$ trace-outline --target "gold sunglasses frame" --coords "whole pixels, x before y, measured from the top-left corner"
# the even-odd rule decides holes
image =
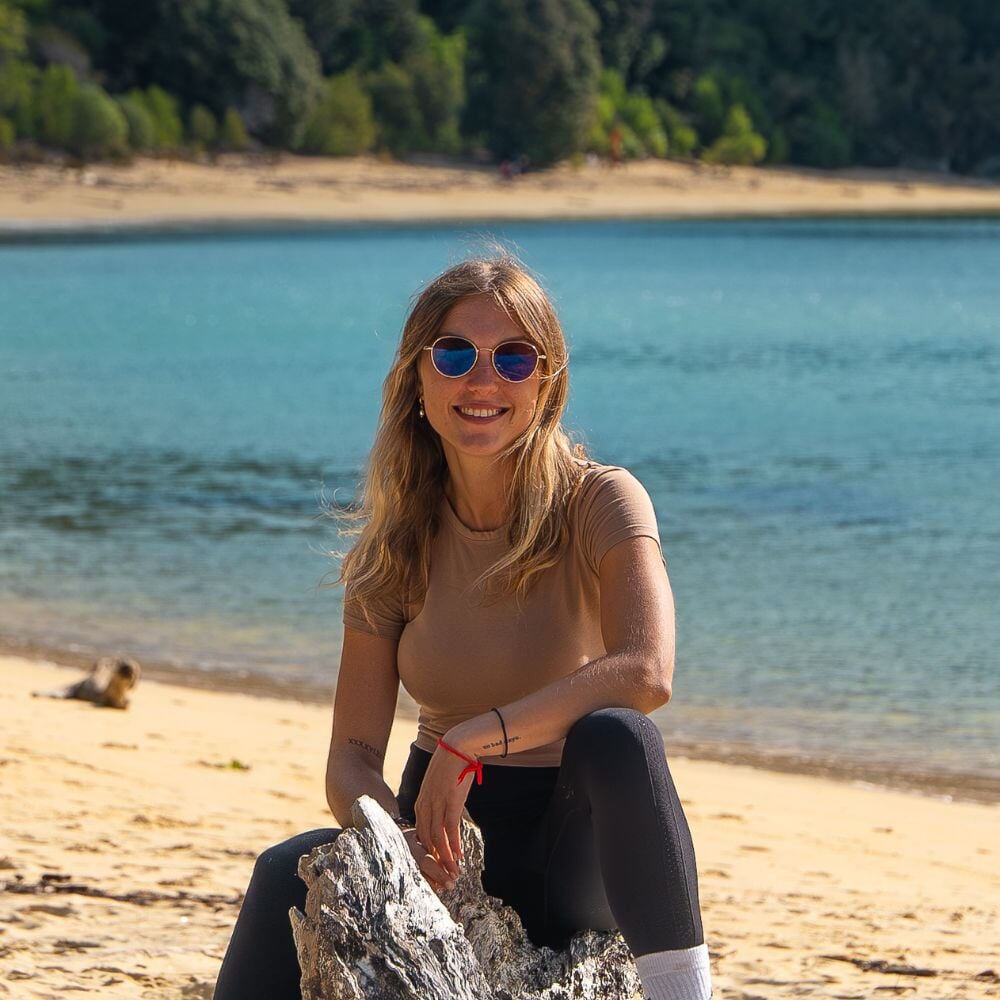
[[[466,377],[474,371],[477,364],[480,351],[489,353],[492,366],[497,375],[504,380],[512,384],[519,384],[527,381],[538,372],[539,362],[548,359],[546,355],[541,354],[533,343],[529,341],[512,340],[503,342],[495,348],[481,348],[467,338],[453,334],[437,337],[432,344],[424,347],[424,351],[433,351],[434,347],[443,339],[454,339],[463,340],[471,345],[476,352],[472,365],[467,372],[459,375],[448,375],[440,371],[435,364],[433,352],[431,355],[432,365],[437,373],[443,377],[453,379]],[[535,352],[537,358],[535,367],[531,374],[522,379],[517,380],[508,378],[502,374],[496,364],[495,359],[495,351],[510,344],[525,344],[532,347]]]

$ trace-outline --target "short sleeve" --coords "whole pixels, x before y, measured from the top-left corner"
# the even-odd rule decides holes
[[[399,595],[385,595],[374,601],[369,601],[367,605],[368,619],[360,603],[353,594],[352,586],[348,585],[345,590],[343,620],[345,626],[363,632],[385,638],[398,638],[406,623],[402,601]]]
[[[580,488],[578,514],[578,538],[585,560],[594,572],[598,573],[602,557],[617,543],[633,537],[650,537],[660,542],[656,517],[651,499],[642,484],[626,469],[612,466],[600,468],[587,474]]]

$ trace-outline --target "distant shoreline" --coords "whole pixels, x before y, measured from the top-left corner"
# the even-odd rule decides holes
[[[919,794],[927,797],[992,805],[1000,802],[1000,779],[991,776],[941,770],[913,771],[902,766],[858,758],[797,754],[786,751],[763,749],[737,741],[697,741],[668,738],[667,745],[672,756],[742,766],[779,773],[796,774]],[[244,695],[259,698],[332,706],[333,685],[328,686],[229,671],[203,670],[142,659],[144,677],[180,687]],[[94,661],[94,654],[0,637],[0,654],[82,670],[87,669]],[[401,692],[396,718],[416,725],[418,712],[405,692]]]
[[[506,225],[541,225],[567,223],[663,222],[711,223],[805,221],[884,222],[903,221],[963,221],[1000,219],[1000,208],[994,211],[971,210],[966,212],[940,211],[853,214],[820,211],[766,215],[670,215],[637,217],[619,216],[528,218],[483,218],[467,219],[435,218],[394,220],[326,220],[231,218],[208,218],[196,220],[152,219],[133,222],[66,222],[11,224],[0,219],[0,246],[78,243],[109,243],[216,238],[228,238],[333,234],[355,230],[452,227],[460,225],[472,228]]]
[[[98,164],[78,169],[44,165],[0,166],[0,238],[7,242],[35,239],[118,238],[140,235],[289,230],[378,225],[478,225],[538,221],[707,220],[882,217],[917,218],[1000,216],[1000,184],[977,179],[900,170],[847,169],[838,171],[778,168],[724,167],[656,160],[634,161],[613,168],[603,164],[574,167],[567,164],[504,181],[495,168],[444,162],[394,163],[371,158],[307,158],[288,155],[272,162],[231,154],[213,164],[141,158],[128,165]]]

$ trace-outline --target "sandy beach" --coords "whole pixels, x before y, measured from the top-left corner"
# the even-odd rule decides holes
[[[96,164],[80,169],[41,165],[0,167],[0,234],[7,237],[32,230],[189,227],[206,228],[244,224],[319,224],[359,222],[475,221],[604,218],[695,218],[768,216],[997,214],[1000,210],[1000,185],[979,180],[896,170],[816,171],[780,168],[731,168],[655,160],[629,162],[613,168],[604,163],[560,166],[503,181],[496,168],[437,163],[403,164],[368,158],[308,158],[285,155],[274,161],[233,155],[222,157],[216,165],[142,158],[129,165]]]
[[[0,996],[46,998],[89,993],[109,998],[208,998],[255,856],[265,847],[301,830],[334,824],[325,805],[322,779],[330,721],[330,707],[229,692],[212,692],[143,679],[127,712],[97,709],[85,703],[32,698],[32,691],[52,689],[77,678],[80,672],[38,660],[0,656],[0,817]],[[673,755],[667,752],[695,837],[706,931],[718,998],[825,997],[982,998],[1000,996],[998,806],[957,802],[803,775],[785,774]],[[395,788],[416,727],[397,718],[387,758],[386,779]]]

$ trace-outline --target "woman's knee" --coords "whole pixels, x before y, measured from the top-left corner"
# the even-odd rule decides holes
[[[567,744],[571,741],[592,748],[643,745],[643,731],[657,733],[655,725],[645,714],[634,709],[622,707],[613,707],[594,711],[578,719],[570,729],[567,735]]]
[[[310,831],[295,836],[264,850],[256,859],[253,876],[255,882],[268,882],[287,879],[292,876],[297,876],[299,859],[317,846],[335,841],[341,831],[338,827]]]
[[[614,707],[594,711],[577,720],[567,734],[564,756],[569,755],[572,760],[583,760],[594,765],[595,771],[621,774],[621,769],[630,769],[633,764],[641,764],[652,753],[663,755],[663,739],[652,720],[641,712],[630,708]]]

